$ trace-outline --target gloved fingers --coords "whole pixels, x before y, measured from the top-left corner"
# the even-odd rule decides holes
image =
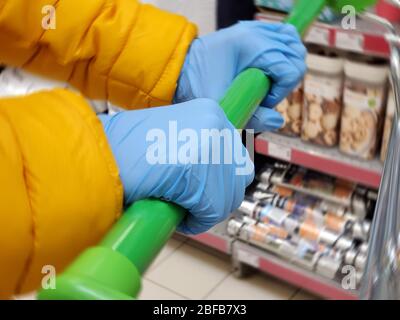
[[[305,56],[306,50],[300,38],[291,35],[283,34],[276,32],[269,31],[269,30],[256,29],[254,30],[250,30],[249,32],[258,39],[256,44],[253,45],[253,50],[255,45],[259,52],[260,51],[271,49],[277,49],[281,50],[287,54],[294,54],[300,56]],[[292,45],[298,45],[292,48],[291,47]]]
[[[287,23],[283,23],[283,25],[281,29],[280,30],[281,33],[287,34],[292,36],[295,37],[301,41],[301,36],[295,26],[291,24]]]
[[[227,185],[221,181],[221,175],[223,175],[222,170],[212,171],[211,173],[216,180],[215,191],[212,185],[210,191],[209,186],[204,189],[204,185],[198,187],[202,190],[201,195],[193,205],[189,207],[184,205],[183,203],[175,202],[178,204],[186,208],[188,212],[184,219],[178,227],[178,231],[189,234],[196,234],[205,232],[213,226],[222,221],[229,215],[231,206],[232,196],[230,193],[229,189],[232,188],[232,184]]]
[[[231,212],[232,212],[238,208],[244,199],[245,193],[245,187],[247,183],[246,178],[241,178],[236,181],[233,185],[233,191],[232,196],[226,197],[227,194],[222,191],[217,201],[221,201],[221,196],[224,197],[225,195],[225,204],[224,209],[219,210],[211,205],[208,206],[209,209],[206,211],[194,212],[188,212],[185,218],[178,227],[177,231],[187,234],[197,234],[205,232],[215,225],[227,219]],[[228,189],[223,191],[228,192]],[[209,201],[213,201],[210,198]],[[232,186],[229,186],[230,189]]]
[[[270,66],[278,62],[284,63],[288,60],[296,63],[298,68],[303,70],[305,67],[305,61],[307,50],[301,42],[294,41],[287,41],[285,44],[279,41],[275,41],[270,39],[265,39],[265,46],[263,40],[259,40],[256,47],[251,49],[255,54],[253,54],[252,61],[246,62],[252,67],[256,67],[262,70],[267,71]]]
[[[301,36],[300,35],[295,28],[295,27],[289,24],[270,24],[262,22],[258,22],[258,23],[251,25],[249,29],[253,31],[254,30],[266,36],[270,39],[277,40],[286,43],[287,41],[291,41],[302,42]]]
[[[304,76],[306,69],[306,65],[304,60],[300,58],[289,58],[280,52],[270,53],[259,58],[255,66],[263,70],[272,80],[272,84],[270,92],[262,103],[262,106],[272,108],[282,101],[290,91],[294,89]]]
[[[305,59],[307,54],[307,50],[302,42],[295,40],[291,39],[287,39],[285,42],[277,41],[269,39],[268,41],[269,41],[268,45],[265,45],[265,49],[261,50],[260,50],[263,54],[267,54],[272,51],[280,52],[289,58],[295,58],[304,60]]]
[[[215,211],[219,209],[217,209],[211,205],[209,207],[211,211],[209,212],[194,212],[188,213],[184,220],[180,224],[177,229],[180,232],[187,234],[197,234],[205,232],[211,228],[215,225],[227,219],[231,212],[232,212],[238,208],[244,199],[245,195],[245,187],[248,182],[246,177],[242,177],[237,179],[232,185],[227,186],[227,188],[233,188],[233,190],[225,190],[224,189],[225,193],[220,193],[225,195],[225,205],[223,211],[219,212]],[[227,196],[227,192],[231,192],[231,195]],[[210,198],[209,201],[213,201]],[[222,199],[218,199],[219,202]]]
[[[264,107],[259,107],[256,111],[253,116],[248,123],[246,128],[253,129],[257,133],[267,131],[273,131],[281,128],[284,124],[284,119],[281,114],[273,109],[268,108]]]
[[[299,58],[303,60],[304,61],[307,55],[307,50],[303,43],[301,42],[291,42],[287,43],[288,48],[289,47],[297,54],[293,56],[296,58]],[[290,53],[289,54],[290,56]]]
[[[243,145],[241,137],[237,130],[227,121],[225,127],[233,132],[233,141],[231,145],[233,150],[229,146],[226,150],[234,154],[232,163],[225,158],[225,151],[224,146],[217,149],[224,154],[221,159],[223,162],[209,166],[207,174],[203,169],[199,171],[200,176],[196,176],[194,180],[199,184],[196,188],[201,196],[190,209],[190,211],[178,228],[178,231],[189,234],[198,234],[206,231],[216,224],[226,219],[230,213],[239,207],[244,198],[246,186],[250,184],[254,178],[254,165],[250,158],[249,153]],[[204,183],[206,176],[211,177],[214,181],[210,184]],[[222,138],[221,145],[228,141]]]
[[[281,52],[276,52],[274,53],[266,54],[260,58],[260,62],[257,63],[266,65],[269,64],[265,71],[275,82],[275,84],[279,83],[281,85],[291,86],[295,85],[303,78],[305,73],[307,69],[307,66],[303,57],[294,56],[290,57],[286,55]]]
[[[270,93],[267,96],[262,103],[262,106],[266,108],[274,108],[285,98],[294,90],[298,83],[294,83],[290,85],[280,85],[278,84],[272,85]]]
[[[185,218],[179,225],[177,228],[177,231],[188,235],[194,235],[206,232],[207,231],[212,228],[215,224],[216,223],[203,223],[205,222],[199,220],[194,216],[190,214],[188,214]]]
[[[274,30],[267,27],[270,24],[263,23],[267,26],[261,26],[257,27],[264,31],[264,35],[265,35],[270,39],[277,40],[281,42],[286,44],[291,43],[298,43],[302,44],[302,41],[301,36],[293,25],[285,23],[280,24],[278,28]]]
[[[262,21],[241,21],[240,20],[239,25],[250,28],[261,29],[261,30],[270,31],[276,34],[277,33],[281,35],[288,35],[292,37],[296,38],[300,40],[301,38],[300,34],[299,33],[295,27],[291,24],[280,22],[267,23]]]
[[[279,29],[273,30],[269,28],[269,24],[263,23],[257,25],[253,28],[249,28],[248,32],[253,36],[259,37],[265,41],[259,40],[253,45],[256,47],[255,51],[268,51],[270,48],[279,50],[283,52],[289,56],[297,56],[301,58],[305,58],[307,51],[298,33],[295,28],[291,25],[285,24],[281,24]],[[254,47],[251,49],[254,50]]]

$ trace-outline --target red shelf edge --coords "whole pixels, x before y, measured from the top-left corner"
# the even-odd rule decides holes
[[[294,149],[292,149],[291,159],[291,163],[299,165],[345,179],[351,180],[358,183],[375,188],[379,188],[381,178],[381,174],[372,172],[367,170],[333,160],[319,157]],[[269,156],[268,147],[268,141],[262,139],[256,138],[255,145],[255,149],[257,153]]]
[[[312,26],[329,30],[329,47],[334,48],[338,48],[336,44],[336,35],[338,31],[349,33],[358,34],[363,36],[364,40],[362,53],[367,54],[379,55],[386,58],[390,57],[390,47],[387,41],[383,35],[371,34],[367,33],[357,30],[347,30],[341,29],[336,26],[321,22],[317,22]],[[263,13],[257,13],[255,17],[256,20],[264,21],[268,20]]]
[[[193,236],[190,236],[190,238],[208,246],[218,250],[224,253],[229,253],[229,243],[224,239],[210,233],[205,233],[197,235]]]
[[[267,273],[284,280],[299,287],[307,290],[325,298],[331,299],[344,300],[358,300],[358,297],[353,293],[347,292],[343,289],[337,288],[307,276],[301,274],[295,271],[291,270],[271,261],[264,258],[260,256],[259,263],[259,269],[266,273]]]
[[[263,257],[259,256],[259,265],[258,269],[263,272],[270,274],[287,282],[314,293],[322,297],[330,299],[357,300],[358,298],[355,294],[322,282],[317,279],[313,279],[311,276],[307,276],[276,263]],[[210,233],[206,233],[188,237],[203,244],[227,254],[229,254],[229,244],[227,240]]]

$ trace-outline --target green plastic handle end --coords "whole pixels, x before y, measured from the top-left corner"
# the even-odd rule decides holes
[[[38,299],[43,300],[131,300],[135,298],[140,291],[141,285],[141,279],[139,271],[134,266],[124,255],[109,248],[98,246],[100,247],[90,248],[86,250],[66,269],[62,275],[56,278],[55,288],[42,289],[38,295]]]

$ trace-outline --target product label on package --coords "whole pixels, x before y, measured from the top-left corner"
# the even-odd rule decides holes
[[[385,91],[384,86],[380,87],[371,87],[364,84],[353,83],[351,80],[346,81],[344,96],[344,109],[341,122],[340,145],[340,150],[345,153],[357,156],[366,159],[370,159],[374,158],[377,145],[378,145],[378,137],[377,137],[379,125],[382,114],[384,95]]]
[[[344,91],[344,103],[349,106],[354,107],[361,109],[371,109],[377,112],[379,112],[383,105],[383,89],[366,89],[366,92],[361,92],[355,91],[348,88]]]
[[[267,206],[263,208],[260,214],[262,218],[266,218],[278,225],[282,225],[285,220],[289,214],[289,213],[283,210],[269,206]]]
[[[334,77],[329,79],[329,76],[320,76],[311,74],[307,74],[305,78],[304,90],[307,95],[315,95],[313,96],[324,98],[328,100],[335,100],[341,96],[342,88],[342,82],[341,78]]]

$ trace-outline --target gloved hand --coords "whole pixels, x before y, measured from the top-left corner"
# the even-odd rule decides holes
[[[164,199],[175,203],[190,211],[178,230],[191,235],[204,232],[227,217],[234,210],[239,207],[244,197],[245,187],[250,184],[254,177],[254,166],[243,144],[239,134],[226,117],[220,106],[211,99],[199,99],[184,103],[166,107],[121,112],[113,116],[99,115],[119,167],[125,195],[125,204],[128,205],[138,200],[151,197]],[[205,136],[211,132],[214,143]],[[228,140],[220,137],[221,129]]]
[[[296,30],[293,26],[281,23],[271,24],[255,21],[246,21],[197,39],[193,42],[187,56],[178,82],[178,86],[175,96],[175,101],[180,102],[186,101],[196,98],[208,98],[218,101],[222,98],[235,77],[246,68],[254,67],[263,70],[272,80],[272,87],[269,94],[262,103],[262,107],[257,110],[247,127],[253,129],[257,132],[273,130],[279,128],[283,125],[283,120],[280,114],[270,108],[275,106],[293,90],[303,77],[306,70],[305,59],[306,51]]]

